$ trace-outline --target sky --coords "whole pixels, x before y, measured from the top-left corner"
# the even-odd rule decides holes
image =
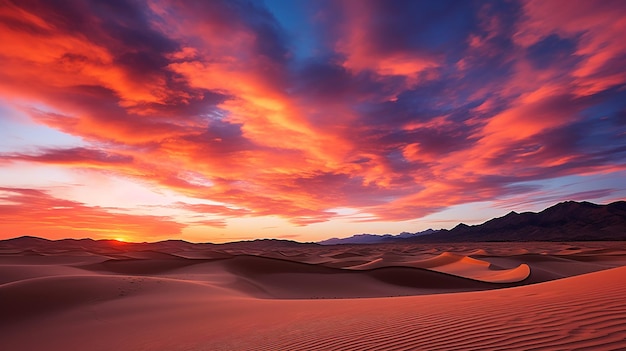
[[[221,1],[127,0],[95,1],[0,0],[0,239],[28,235],[50,238],[115,238],[132,241],[180,239],[196,242],[220,242],[266,238],[312,241],[361,233],[395,233],[454,227],[458,223],[476,224],[511,211],[537,211],[566,200],[606,203],[626,199],[626,2],[620,0],[436,1],[310,0]]]

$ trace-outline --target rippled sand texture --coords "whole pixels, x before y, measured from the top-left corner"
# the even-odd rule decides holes
[[[139,245],[112,243],[105,247],[63,250],[57,244],[54,249],[0,246],[0,350],[58,350],[79,349],[102,350],[336,350],[514,350],[557,349],[622,350],[626,345],[626,243],[482,243],[443,245],[304,246],[265,242],[235,246],[165,245],[155,252]]]

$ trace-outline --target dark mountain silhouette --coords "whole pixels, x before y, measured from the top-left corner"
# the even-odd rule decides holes
[[[626,201],[618,201],[605,205],[601,205],[585,202],[566,201],[555,205],[537,213],[531,212],[517,213],[513,211],[502,217],[492,219],[479,225],[468,226],[462,223],[449,230],[441,230],[433,234],[400,240],[407,242],[453,242],[502,241],[583,241],[626,240]]]
[[[34,252],[49,252],[53,250],[68,251],[66,250],[84,251],[105,254],[129,251],[144,251],[175,252],[183,250],[196,250],[200,249],[213,250],[227,250],[274,249],[284,249],[292,247],[320,246],[315,243],[302,243],[290,240],[272,239],[259,239],[247,241],[241,241],[217,244],[211,243],[192,243],[182,240],[168,240],[149,243],[145,242],[141,243],[121,242],[114,240],[95,240],[87,238],[83,239],[68,239],[52,240],[30,236],[23,236],[4,240],[0,240],[0,250],[30,250]]]
[[[420,232],[413,233],[405,232],[396,235],[388,234],[383,234],[379,235],[375,234],[356,234],[352,236],[345,238],[332,238],[317,242],[323,245],[352,244],[366,244],[387,243],[394,242],[398,239],[405,239],[412,238],[423,235],[431,234],[437,232],[432,229],[428,229]]]

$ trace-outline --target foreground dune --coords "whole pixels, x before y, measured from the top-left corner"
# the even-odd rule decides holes
[[[402,247],[342,247],[280,250],[198,253],[137,251],[82,254],[39,249],[26,255],[14,250],[0,255],[0,344],[1,350],[300,350],[510,350],[560,349],[619,350],[626,348],[626,270],[621,242],[596,244],[556,244],[547,252],[531,248],[521,254],[518,246],[507,255],[507,248],[490,244],[479,247],[416,248]]]

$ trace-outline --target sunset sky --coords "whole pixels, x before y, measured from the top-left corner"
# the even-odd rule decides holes
[[[0,0],[0,239],[26,235],[54,238],[118,238],[134,241],[155,241],[169,238],[200,242],[219,242],[260,238],[284,238],[306,242],[361,233],[394,233],[453,227],[460,222],[472,224],[513,211],[540,210],[564,199],[605,203],[626,198],[626,1],[365,1],[361,0],[169,1],[94,1]]]

